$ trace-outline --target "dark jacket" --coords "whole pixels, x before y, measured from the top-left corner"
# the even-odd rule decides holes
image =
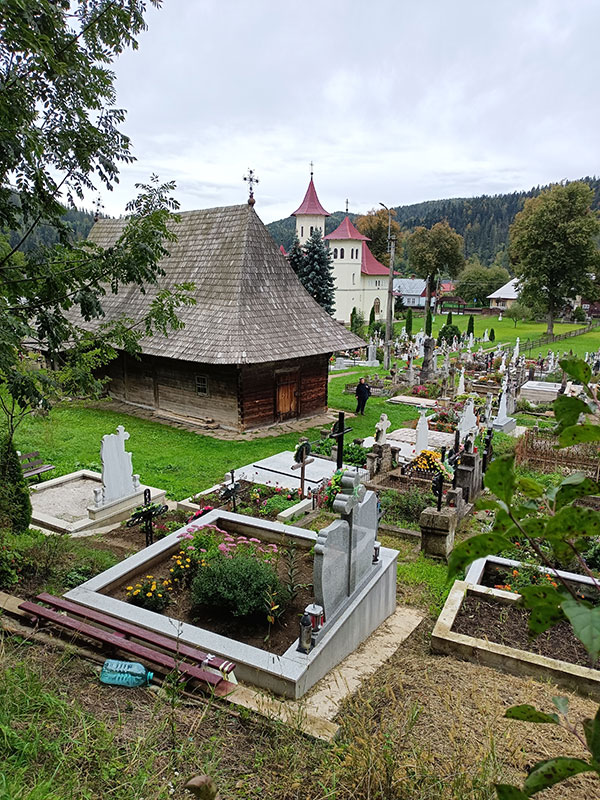
[[[358,399],[367,399],[370,395],[371,392],[370,387],[367,383],[362,383],[358,382],[355,393]]]

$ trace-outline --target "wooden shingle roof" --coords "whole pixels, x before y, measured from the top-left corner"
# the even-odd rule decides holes
[[[159,282],[158,289],[191,280],[195,285],[196,305],[179,309],[178,315],[186,326],[165,336],[157,335],[144,339],[141,344],[144,354],[211,364],[251,364],[308,356],[364,346],[364,342],[348,331],[321,308],[305,290],[252,207],[246,204],[180,213],[181,221],[173,226],[179,240],[167,245],[171,255],[160,264],[167,274]],[[107,293],[103,301],[106,321],[125,316],[138,320],[146,311],[158,290],[150,286],[144,295],[137,287],[125,286],[116,294]],[[94,226],[88,238],[105,248],[115,243],[127,220],[101,219]]]

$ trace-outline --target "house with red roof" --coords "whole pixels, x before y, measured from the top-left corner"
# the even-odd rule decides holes
[[[376,320],[384,319],[389,275],[389,269],[374,257],[366,243],[371,240],[359,232],[347,214],[336,229],[323,237],[332,254],[335,285],[335,318],[348,323],[354,307],[368,320],[373,308]],[[325,229],[325,221],[329,214],[319,202],[311,171],[311,179],[302,204],[292,215],[296,217],[296,234],[302,246],[317,228],[323,235]]]

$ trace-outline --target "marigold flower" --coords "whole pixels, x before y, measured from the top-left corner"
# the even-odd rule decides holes
[[[133,588],[133,586],[128,586],[126,587],[127,591],[131,591]]]
[[[152,597],[152,592],[149,592],[145,595],[148,597]]]

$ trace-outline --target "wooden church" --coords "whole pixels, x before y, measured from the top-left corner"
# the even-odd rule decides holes
[[[200,420],[211,419],[226,428],[243,430],[322,413],[327,407],[328,360],[333,351],[362,347],[365,343],[333,319],[307,293],[250,204],[179,213],[180,221],[176,226],[177,241],[169,244],[170,256],[161,263],[166,275],[143,295],[136,287],[124,287],[104,299],[105,320],[123,316],[141,318],[159,288],[190,281],[194,283],[196,304],[177,311],[184,327],[165,337],[158,335],[144,339],[139,359],[122,352],[109,366],[109,394],[122,401],[175,416]],[[126,220],[99,219],[88,238],[105,248],[111,246],[121,234]]]

